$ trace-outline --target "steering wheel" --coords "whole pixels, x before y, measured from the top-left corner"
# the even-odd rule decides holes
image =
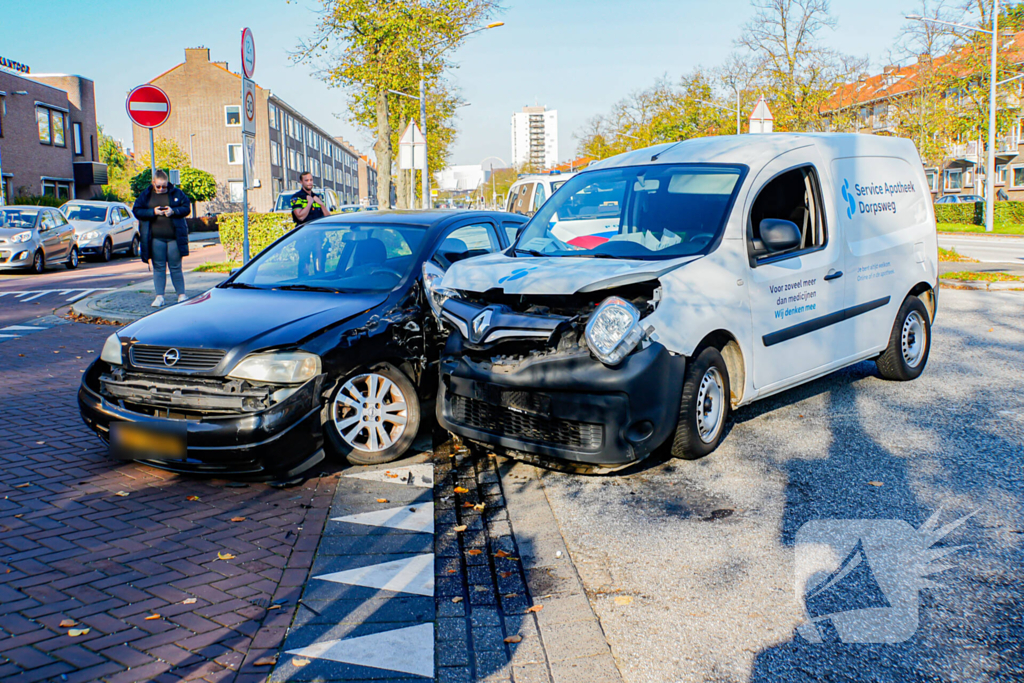
[[[389,267],[381,265],[373,265],[366,275],[371,276],[379,274],[385,274],[393,276],[397,280],[401,280],[402,276],[401,274]]]
[[[689,238],[688,242],[703,241],[710,241],[715,236],[711,233],[698,233]]]

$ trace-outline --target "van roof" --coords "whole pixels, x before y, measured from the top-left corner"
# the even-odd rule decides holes
[[[918,160],[917,149],[911,140],[893,137],[851,133],[767,133],[695,138],[679,142],[666,143],[624,153],[591,164],[583,173],[602,168],[632,166],[656,163],[717,163],[744,164],[753,169],[760,168],[782,153],[808,145],[815,145],[826,159],[856,156],[894,156]]]

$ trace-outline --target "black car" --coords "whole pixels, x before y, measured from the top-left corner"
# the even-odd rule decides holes
[[[266,478],[290,478],[323,459],[327,451],[363,465],[397,460],[412,444],[421,422],[421,401],[432,402],[437,386],[437,358],[442,339],[423,285],[423,278],[438,278],[452,262],[505,248],[526,219],[501,212],[464,211],[388,212],[334,215],[289,232],[218,286],[191,300],[160,311],[128,325],[108,339],[99,358],[86,370],[79,393],[81,415],[118,456],[178,472],[217,473]]]

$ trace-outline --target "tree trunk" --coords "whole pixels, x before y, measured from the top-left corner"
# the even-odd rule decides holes
[[[387,209],[391,207],[392,157],[391,130],[389,122],[388,99],[388,92],[384,89],[377,91],[376,103],[377,140],[374,146],[377,160],[377,204],[380,209]]]
[[[402,209],[413,208],[409,206],[409,174],[408,170],[399,168],[396,173],[397,208]],[[403,111],[400,115],[399,136],[403,133],[407,125],[407,114]],[[400,165],[396,164],[396,167]]]

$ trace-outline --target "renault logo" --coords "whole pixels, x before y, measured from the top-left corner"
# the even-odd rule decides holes
[[[493,312],[489,307],[473,318],[471,325],[471,329],[473,341],[481,341],[489,328],[490,328]]]
[[[170,367],[175,365],[178,361],[180,357],[180,354],[178,350],[174,348],[171,348],[164,353],[163,357],[163,361],[166,366]]]

